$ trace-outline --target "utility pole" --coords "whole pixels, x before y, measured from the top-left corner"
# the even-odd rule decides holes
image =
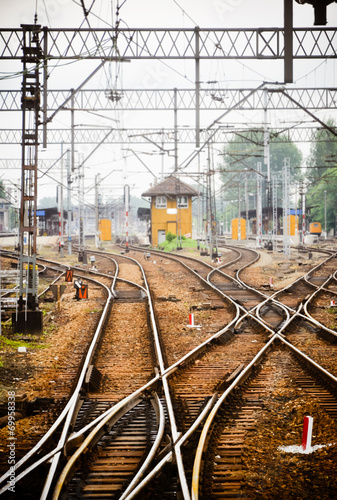
[[[273,250],[277,252],[277,237],[278,217],[278,210],[277,199],[278,201],[277,194],[277,179],[276,175],[273,176],[272,185],[273,209]]]
[[[293,83],[293,0],[284,0],[284,83]]]
[[[240,177],[239,175],[238,184],[238,240],[241,241],[241,202],[240,181]]]
[[[177,88],[174,88],[174,172],[176,173],[178,169],[178,120],[177,113],[178,115],[177,96]]]
[[[68,222],[67,226],[68,232],[68,255],[70,256],[72,253],[71,237],[72,229],[72,216],[71,195],[71,186],[72,182],[71,175],[71,168],[70,153],[68,149],[67,162],[67,220]]]
[[[84,229],[84,163],[83,158],[78,167],[78,199],[79,205],[78,209],[79,231],[79,255],[78,257],[80,262],[87,263],[87,260],[85,252]]]
[[[327,191],[325,190],[324,189],[325,206],[324,215],[325,213],[325,241],[327,238]]]
[[[61,226],[60,231],[60,257],[63,258],[64,256],[64,229],[63,198],[63,169],[64,165],[63,164],[64,160],[63,155],[63,142],[61,145],[61,172],[60,187],[59,200],[60,222]]]
[[[304,199],[304,194],[303,183],[301,180],[300,187],[300,200],[301,212],[302,216],[301,217],[301,221],[299,225],[300,243],[301,246],[305,245],[304,244],[305,224],[305,218]]]
[[[164,129],[162,129],[162,135],[161,133],[162,139],[162,146],[160,154],[161,156],[161,183],[164,179],[164,157],[165,153],[164,148]]]
[[[125,216],[126,236],[126,253],[130,252],[129,251],[129,234],[128,230],[129,220],[129,212],[130,192],[130,188],[127,184],[124,187],[124,198],[125,212]]]
[[[99,195],[98,188],[100,181],[100,174],[96,174],[95,179],[95,244],[96,248],[100,248],[99,229]]]
[[[283,248],[284,258],[287,260],[290,256],[290,188],[290,158],[284,158],[283,177]]]
[[[18,310],[12,317],[13,328],[14,332],[31,333],[42,333],[43,326],[42,311],[38,310],[37,276],[36,265],[37,211],[37,174],[38,152],[38,132],[40,105],[40,88],[39,75],[40,63],[43,58],[42,50],[40,46],[39,35],[41,31],[41,25],[22,25],[23,33],[23,43],[22,47],[23,53],[22,110],[22,159],[19,246],[20,253],[19,260],[20,271],[19,276],[19,289]],[[27,245],[27,253],[25,253],[25,245]]]
[[[248,185],[248,175],[246,171],[245,176],[245,199],[246,217],[246,239],[248,239],[249,231],[249,204]]]
[[[200,28],[195,26],[195,119],[196,121],[195,125],[196,139],[196,148],[200,148]]]
[[[267,124],[268,114],[267,105],[268,107],[268,92],[265,88],[264,93],[264,163],[267,168],[267,223],[268,239],[269,241],[269,236],[271,216],[271,186],[270,163],[270,135]]]
[[[261,164],[259,161],[257,164],[257,190],[256,213],[256,219],[257,241],[257,245],[258,247],[262,247],[262,185],[261,168]]]

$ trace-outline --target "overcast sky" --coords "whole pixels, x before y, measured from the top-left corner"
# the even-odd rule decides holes
[[[197,24],[201,28],[238,28],[283,27],[283,0],[178,0],[120,0],[119,20],[121,28],[194,28]],[[120,89],[143,88],[193,88],[195,79],[194,61],[143,61],[124,63],[117,71],[116,63],[110,63],[87,84],[87,88],[108,89],[116,85]],[[123,147],[105,144],[86,162],[85,177],[85,187],[93,186],[94,176],[99,172],[103,177],[116,170],[104,183],[104,197],[109,194],[120,195],[124,183],[130,184],[132,194],[139,195],[148,188],[154,178],[132,152],[125,152]],[[66,0],[0,0],[1,12],[1,28],[17,28],[23,23],[33,23],[36,7],[39,24],[53,28],[88,28],[80,1]],[[201,61],[201,78],[203,87],[207,88],[207,81],[217,82],[211,85],[220,88],[255,88],[264,81],[283,81],[283,61]],[[97,126],[132,128],[148,127],[161,129],[173,127],[173,112],[135,112],[121,111],[105,113],[106,118],[76,112],[75,125],[85,124]],[[337,70],[335,60],[325,61],[321,59],[307,60],[294,62],[294,87],[336,87]],[[98,64],[98,60],[62,65],[50,65],[51,72],[48,84],[50,89],[65,89],[76,88]],[[87,9],[93,4],[88,18],[91,28],[106,28],[116,24],[116,1],[104,0],[83,0]],[[159,178],[161,169],[161,158],[158,147],[148,144],[134,147],[148,167]],[[12,72],[21,70],[21,63],[1,61],[0,89],[20,89],[22,76],[8,79]],[[313,27],[314,9],[309,5],[300,5],[294,2],[294,27]],[[301,110],[292,112],[271,112],[269,118],[271,125],[307,119]],[[227,120],[239,123],[263,123],[263,112],[233,113]],[[1,112],[1,128],[11,127],[21,129],[21,112],[9,113]],[[54,195],[56,182],[46,176],[41,179],[38,189],[39,199],[45,195]],[[21,146],[0,145],[2,158],[21,158]],[[69,112],[60,112],[51,126],[57,128],[70,128]],[[60,155],[60,145],[49,145],[46,151],[40,151],[40,158],[55,159]],[[178,126],[194,126],[194,112],[178,113]],[[337,4],[333,3],[327,9],[328,27],[337,26]],[[221,112],[204,112],[201,116],[201,127],[208,127]],[[179,149],[179,164],[193,151],[193,147],[180,144]],[[20,171],[0,171],[2,180],[10,179],[16,182],[20,175]],[[75,146],[80,159],[91,153],[92,145]],[[173,157],[165,155],[164,162],[165,172],[170,173],[173,167]],[[316,114],[322,119],[336,113],[323,111]],[[59,179],[60,171],[57,165],[53,173],[53,179]],[[88,193],[88,201],[93,202],[94,190]],[[301,144],[304,154],[308,153],[308,145]],[[201,162],[205,162],[206,155],[201,155]],[[111,119],[119,121],[112,124]]]

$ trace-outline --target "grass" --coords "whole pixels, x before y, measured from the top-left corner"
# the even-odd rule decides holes
[[[33,342],[27,342],[23,340],[13,340],[6,337],[2,335],[1,337],[0,335],[0,348],[7,346],[17,349],[19,347],[33,348],[38,349],[42,349],[48,347],[48,345],[44,344],[37,344]]]
[[[162,243],[157,247],[161,250],[167,251],[168,252],[176,250],[178,245],[178,242],[177,237],[170,242],[166,240],[166,241]],[[182,239],[181,244],[182,248],[185,249],[194,248],[192,249],[197,248],[197,241],[189,238],[190,239]]]

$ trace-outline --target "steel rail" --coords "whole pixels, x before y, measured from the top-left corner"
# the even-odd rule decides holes
[[[308,306],[310,302],[314,297],[314,296],[320,292],[320,291],[325,290],[325,285],[333,279],[334,279],[332,275],[331,275],[322,286],[317,289],[306,301],[303,306],[306,315],[310,320],[313,323],[320,328],[326,331],[337,339],[337,332],[327,327],[315,319],[308,311]]]
[[[156,411],[157,415],[157,421],[159,421],[157,437],[147,457],[139,470],[134,477],[129,485],[120,498],[120,500],[125,500],[128,495],[134,490],[137,485],[141,480],[150,464],[153,460],[161,442],[163,437],[165,426],[165,418],[164,409],[159,398],[157,394],[155,394],[155,400],[156,404],[153,405]]]
[[[240,374],[235,379],[231,385],[221,396],[209,415],[202,430],[197,449],[193,468],[192,479],[191,496],[192,500],[199,500],[199,480],[201,469],[202,456],[207,446],[210,429],[212,423],[219,409],[230,394],[234,389],[248,378],[254,366],[261,362],[263,356],[272,344],[278,339],[298,357],[312,367],[330,383],[332,383],[337,390],[337,378],[335,377],[298,349],[284,339],[282,335],[276,333]]]
[[[174,371],[175,367],[176,366],[186,358],[186,359],[190,358],[195,354],[194,351],[196,352],[200,350],[201,348],[199,345],[197,348],[192,351],[178,362],[173,365],[166,370],[165,370],[164,374],[166,375],[167,374],[168,375]],[[222,334],[223,332],[229,328],[229,326],[224,329],[218,332],[212,338],[212,339]],[[191,271],[195,273],[199,277],[203,280],[203,279],[199,274],[194,272],[195,271],[191,269]],[[130,499],[133,498],[133,492],[131,495],[126,498]],[[203,345],[209,342],[211,339],[208,339]],[[231,300],[231,299],[224,294],[222,294],[222,295]],[[197,259],[194,259],[199,262],[201,262]],[[129,258],[131,257],[127,257],[123,256],[125,258]],[[188,268],[188,266],[184,264],[187,268]],[[234,304],[236,303],[232,301]],[[177,444],[179,441],[178,439]],[[130,259],[133,260],[135,259]]]
[[[164,391],[171,428],[174,451],[181,488],[184,499],[189,500],[190,496],[185,472],[180,447],[175,445],[178,441],[180,437],[180,433],[178,432],[168,383],[168,376],[172,373],[172,369],[165,370],[164,362],[162,357],[160,341],[155,319],[153,306],[149,287],[144,269],[138,261],[130,257],[123,255],[123,258],[129,259],[136,263],[142,271],[145,286],[148,291],[148,300],[153,333],[155,341],[155,346],[159,363],[159,367],[162,378],[162,382]],[[182,264],[186,267],[209,286],[208,282],[201,277],[200,275],[183,263]]]
[[[275,334],[260,351],[256,355],[253,359],[235,379],[220,397],[210,413],[203,427],[195,456],[192,476],[191,499],[194,500],[199,500],[199,479],[201,468],[202,456],[206,446],[211,425],[219,409],[228,396],[238,385],[247,379],[251,372],[255,364],[257,364],[264,354],[271,346],[276,336]]]
[[[101,419],[84,440],[74,454],[70,458],[60,474],[52,496],[52,500],[58,500],[62,490],[76,462],[82,454],[92,448],[105,433],[112,428],[115,423],[128,411],[134,407],[142,401],[141,394],[159,380],[160,376],[157,376],[144,386],[125,398],[121,401],[117,403],[105,413],[105,417]],[[162,434],[163,423],[160,418],[159,427],[159,430]],[[164,412],[160,411],[160,417],[164,416]],[[158,446],[158,438],[156,441],[156,446]]]
[[[102,284],[108,292],[108,298],[97,328],[88,350],[87,355],[83,364],[77,385],[72,397],[73,398],[73,402],[66,417],[59,441],[59,445],[65,445],[73,419],[74,419],[78,401],[85,377],[89,366],[93,358],[97,344],[101,334],[103,325],[107,316],[107,312],[112,298],[111,289]],[[52,485],[61,456],[61,452],[58,452],[51,460],[51,464],[43,489],[40,500],[46,500],[49,494],[50,489]],[[90,281],[97,281],[90,278],[85,278]]]
[[[155,251],[151,250],[151,253],[162,255],[164,254],[167,258],[178,262],[186,268],[201,280],[205,284],[210,287],[219,294],[223,297],[228,300],[237,308],[242,309],[245,315],[249,316],[256,321],[257,321],[265,328],[271,332],[269,327],[263,319],[261,321],[248,311],[242,306],[238,304],[222,291],[220,290],[208,280],[208,276],[213,272],[217,271],[221,273],[226,277],[232,281],[235,281],[242,286],[246,286],[241,282],[221,271],[221,268],[214,268],[209,264],[204,262],[199,259],[192,257],[181,257],[184,259],[191,260],[204,265],[212,269],[205,279],[196,271],[187,265],[184,261],[177,257],[173,256],[169,253],[156,250]],[[229,266],[232,262],[228,264]]]
[[[107,300],[97,327],[89,347],[84,361],[82,366],[82,370],[73,393],[65,407],[54,423],[47,432],[27,454],[13,466],[15,471],[17,470],[40,450],[41,448],[48,440],[52,436],[63,420],[66,420],[65,428],[69,429],[79,395],[88,367],[89,366],[93,356],[96,344],[100,336],[103,324],[106,318],[107,314],[112,298],[112,294],[107,286],[88,277],[87,280],[95,282],[101,285],[107,292]],[[0,484],[6,480],[12,472],[9,469],[0,479]],[[65,434],[63,432],[59,444],[64,446]],[[0,494],[8,490],[9,483],[0,490]]]
[[[257,295],[260,295],[266,299],[260,305],[256,306],[249,311],[239,304],[239,307],[243,310],[244,314],[240,319],[239,317],[237,324],[235,325],[236,329],[240,323],[247,317],[251,317],[261,325],[273,334],[274,331],[271,325],[262,318],[258,312],[255,317],[253,313],[257,308],[267,303],[270,299],[270,297],[260,291],[255,289],[244,282],[240,279],[239,274],[242,270],[249,266],[253,264],[260,258],[259,253],[257,257],[254,261],[247,264],[237,271],[237,275],[235,279],[223,272],[221,268],[215,269],[211,271],[207,277],[207,280],[210,281],[210,276],[213,272],[217,272],[222,274],[226,277],[237,283],[237,284],[245,289],[249,289]],[[276,301],[273,302],[281,308],[285,310],[286,317],[288,317],[288,313],[283,304]],[[242,255],[240,251],[240,256],[234,262],[240,259]],[[224,267],[231,264],[226,264],[222,267]],[[257,251],[251,250],[253,252],[258,253]]]
[[[42,464],[48,461],[58,452],[63,450],[67,455],[67,450],[78,443],[82,443],[87,432],[94,427],[103,419],[114,411],[115,407],[111,407],[103,413],[94,419],[94,420],[78,431],[71,434],[68,439],[65,445],[58,445],[51,451],[39,459],[17,476],[16,481],[19,481]],[[158,375],[141,388],[127,397],[128,398],[136,397],[136,393],[141,394],[149,389],[159,381],[160,379],[159,375]],[[124,402],[124,398],[121,402]],[[1,489],[0,493],[3,491]]]
[[[282,302],[278,301],[275,300],[274,297],[282,293],[286,290],[293,287],[296,284],[303,280],[310,286],[314,287],[318,287],[315,285],[309,281],[308,282],[307,277],[322,266],[332,258],[331,254],[328,258],[318,264],[307,273],[302,276],[301,276],[291,283],[280,290],[277,291],[272,295],[264,302],[255,307],[259,310],[264,304],[270,300],[274,300],[277,305],[282,306],[289,311],[289,313],[294,313],[294,310],[290,307],[286,305],[282,304]],[[288,318],[288,313],[287,315]]]
[[[204,409],[185,434],[181,436],[177,442],[176,441],[176,446],[182,447],[185,443],[194,433],[198,429],[200,425],[205,419],[211,410],[215,403],[219,395],[215,394],[210,398]],[[155,467],[138,485],[124,500],[131,500],[136,497],[145,486],[151,482],[151,481],[166,464],[173,459],[173,452],[169,451],[161,460]]]
[[[276,336],[292,351],[301,359],[303,360],[316,370],[319,374],[323,376],[326,381],[329,381],[329,383],[333,383],[335,389],[337,389],[337,377],[336,377],[322,367],[308,356],[294,346],[281,336],[280,337],[277,333]]]
[[[140,267],[147,292],[148,298],[148,302],[153,333],[155,341],[155,346],[160,372],[162,376],[162,381],[171,428],[173,443],[177,441],[180,435],[178,432],[175,417],[172,401],[167,378],[169,376],[164,374],[165,370],[164,362],[160,342],[159,336],[155,319],[154,310],[150,291],[145,272],[143,268],[139,262],[131,257],[123,255],[123,257],[136,263]],[[182,492],[184,499],[189,500],[189,491],[187,483],[186,476],[181,456],[180,449],[174,446],[174,452],[176,459],[177,466]]]
[[[164,362],[158,333],[150,291],[145,272],[143,268],[139,262],[131,257],[123,255],[123,258],[133,261],[141,270],[148,298],[148,304],[150,315],[151,323],[155,344],[155,349],[159,366],[159,371],[162,377],[162,382],[170,423],[173,442],[177,441],[179,437],[170,393],[166,374],[162,375],[165,370]],[[189,498],[189,492],[181,455],[179,450],[174,450],[176,459],[179,477],[184,498],[188,500]]]
[[[161,349],[160,341],[155,318],[151,295],[145,272],[143,268],[139,262],[132,258],[123,256],[124,257],[133,261],[138,264],[142,272],[145,285],[148,292],[148,302],[150,313],[152,328],[155,341],[155,346],[157,354],[157,358],[159,363],[160,373],[162,376],[162,383],[166,401],[167,409],[169,417],[173,442],[175,443],[179,437],[172,401],[167,378],[167,375],[162,375],[165,369],[163,357]],[[176,459],[177,466],[183,497],[185,500],[189,500],[189,491],[185,472],[180,452],[181,451],[174,446],[174,452]]]

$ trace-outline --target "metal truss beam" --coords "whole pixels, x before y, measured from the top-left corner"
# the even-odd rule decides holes
[[[111,132],[105,144],[149,144],[147,137],[150,136],[152,141],[161,144],[163,139],[163,132],[165,145],[174,144],[175,129],[119,129],[96,128],[83,128],[79,129],[75,129],[75,135],[74,140],[75,144],[96,144],[101,143],[105,135]],[[275,134],[282,134],[282,142],[286,136],[289,141],[296,142],[312,142],[314,132],[324,128],[302,127],[287,129],[273,129],[270,134],[273,141],[277,141],[277,136],[272,137]],[[248,129],[235,130],[222,128],[219,127],[211,141],[218,144],[223,144],[238,138],[238,144],[243,133],[247,133]],[[48,129],[48,144],[71,144],[71,133],[70,129]],[[17,145],[21,144],[21,129],[0,129],[0,145]],[[195,143],[195,129],[189,129],[183,128],[177,130],[178,140],[179,143],[191,144]],[[263,139],[261,142],[261,129],[255,129],[256,136],[252,135],[250,140],[260,143],[263,148]],[[201,129],[201,140],[206,141],[208,137],[208,132]],[[42,133],[40,130],[39,140],[42,140]],[[337,138],[331,137],[331,141],[337,141]]]
[[[111,91],[96,89],[79,90],[74,96],[74,109],[90,111],[119,110],[136,110],[147,111],[160,110],[195,110],[196,104],[195,89],[176,89],[177,99],[175,105],[175,89],[127,89]],[[286,88],[287,93],[291,99],[286,98],[282,90],[269,89],[267,103],[268,109],[283,110],[298,109],[299,105],[307,109],[337,109],[337,88]],[[255,89],[216,89],[200,89],[200,110],[214,110],[230,108]],[[21,90],[0,90],[0,111],[21,111]],[[265,110],[264,90],[258,90],[237,108],[243,110]],[[48,90],[48,111],[52,112],[59,108],[70,94],[70,90]],[[296,104],[290,99],[296,100]]]
[[[191,29],[121,29],[117,31],[110,29],[52,29],[44,26],[41,35],[41,42],[47,49],[45,56],[49,59],[105,59],[116,58],[132,60],[143,59],[206,59],[284,59],[284,28],[230,29],[203,29],[199,28]],[[337,57],[337,37],[336,28],[293,28],[293,59],[333,58]],[[23,44],[23,29],[0,29],[0,59],[14,59],[21,60],[21,48]],[[198,54],[195,52],[199,46]]]

